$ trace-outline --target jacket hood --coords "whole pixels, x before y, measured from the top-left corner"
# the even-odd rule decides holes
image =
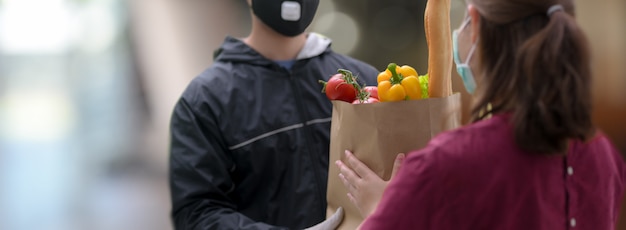
[[[214,52],[214,58],[216,61],[231,62],[242,62],[259,65],[268,65],[273,63],[273,61],[266,58],[250,47],[241,40],[227,35],[221,47]],[[300,60],[315,57],[330,51],[331,39],[316,33],[309,33],[307,36],[307,40],[305,44],[298,54],[295,60]]]

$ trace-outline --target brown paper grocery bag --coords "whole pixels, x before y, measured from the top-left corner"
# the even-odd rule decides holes
[[[344,150],[352,150],[354,155],[385,180],[390,178],[394,160],[398,153],[405,153],[422,148],[428,143],[430,139],[442,131],[459,127],[461,114],[460,107],[460,93],[447,97],[395,102],[387,102],[355,105],[340,101],[333,101],[333,106],[331,127],[330,154],[327,196],[328,205],[327,210],[327,217],[331,216],[338,207],[343,207],[345,212],[344,219],[338,229],[355,229],[363,220],[355,206],[350,202],[347,196],[347,191],[338,176],[339,170],[334,163],[338,159],[344,160]]]

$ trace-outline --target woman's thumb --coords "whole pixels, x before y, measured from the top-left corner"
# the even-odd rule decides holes
[[[405,154],[403,153],[399,153],[396,157],[394,163],[390,180],[393,179],[399,170],[400,167],[405,158]]]

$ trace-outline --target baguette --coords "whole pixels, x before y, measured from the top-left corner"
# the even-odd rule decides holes
[[[452,95],[451,75],[452,67],[452,52],[450,18],[450,0],[428,0],[426,7],[424,16],[426,40],[429,52],[428,59],[429,87],[429,93],[430,97],[446,97]]]

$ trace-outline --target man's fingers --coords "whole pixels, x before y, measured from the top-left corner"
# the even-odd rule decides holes
[[[394,163],[390,180],[395,177],[395,176],[399,170],[401,165],[405,158],[405,154],[403,153],[399,153],[396,157]]]
[[[333,230],[337,228],[342,221],[344,216],[344,212],[342,207],[339,207],[335,213],[329,218],[324,221],[313,226],[305,229],[303,230]]]
[[[346,150],[345,153],[346,160],[348,165],[360,178],[367,178],[374,174],[375,176],[375,173],[353,155],[350,151]]]
[[[324,227],[326,227],[326,229],[336,229],[342,221],[344,216],[344,212],[342,207],[339,207],[335,213],[328,219],[328,225]]]

